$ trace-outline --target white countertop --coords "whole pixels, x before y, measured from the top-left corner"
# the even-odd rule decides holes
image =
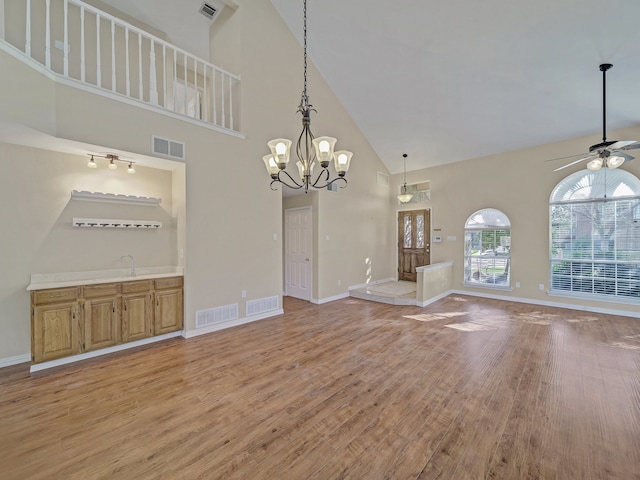
[[[31,282],[27,288],[28,291],[65,287],[117,282],[163,278],[183,275],[183,267],[167,266],[161,266],[159,267],[140,267],[135,269],[136,275],[131,277],[129,268],[122,269],[76,272],[70,272],[46,274],[31,274]]]

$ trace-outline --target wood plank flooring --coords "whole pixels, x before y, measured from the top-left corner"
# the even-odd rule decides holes
[[[424,308],[381,304],[350,298],[319,306],[285,298],[285,315],[187,340],[178,339],[33,375],[25,364],[0,370],[0,479],[48,479],[438,479],[640,479],[640,320],[453,295]]]

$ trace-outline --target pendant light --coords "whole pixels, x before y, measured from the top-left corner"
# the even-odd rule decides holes
[[[397,195],[398,200],[402,203],[406,203],[410,201],[413,197],[413,195],[407,192],[406,173],[406,163],[407,153],[403,154],[404,168],[404,184],[401,190],[401,194]]]

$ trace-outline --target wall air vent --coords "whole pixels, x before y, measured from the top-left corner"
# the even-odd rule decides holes
[[[205,310],[196,311],[196,328],[200,328],[218,324],[238,319],[238,304],[232,304]]]
[[[270,297],[267,297],[260,299],[248,301],[246,303],[246,314],[247,316],[260,314],[278,309],[278,296],[274,296]]]
[[[377,172],[377,185],[381,186],[385,186],[388,187],[389,185],[389,175],[386,174],[382,172]]]
[[[206,2],[204,3],[203,3],[199,11],[199,12],[205,16],[210,19],[214,19],[213,18],[217,11],[218,10]]]
[[[169,158],[183,160],[185,159],[185,144],[181,142],[176,141],[155,136],[152,136],[152,149],[153,153]]]

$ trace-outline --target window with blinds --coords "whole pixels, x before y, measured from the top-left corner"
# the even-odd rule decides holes
[[[557,185],[550,198],[550,288],[552,293],[584,295],[605,299],[615,298],[640,301],[640,180],[624,170],[609,170],[605,168],[598,171],[585,170],[572,174]]]
[[[465,225],[465,274],[464,284],[471,286],[496,287],[510,288],[510,258],[511,242],[510,221],[504,213],[495,209],[484,209],[476,212],[469,217]]]

